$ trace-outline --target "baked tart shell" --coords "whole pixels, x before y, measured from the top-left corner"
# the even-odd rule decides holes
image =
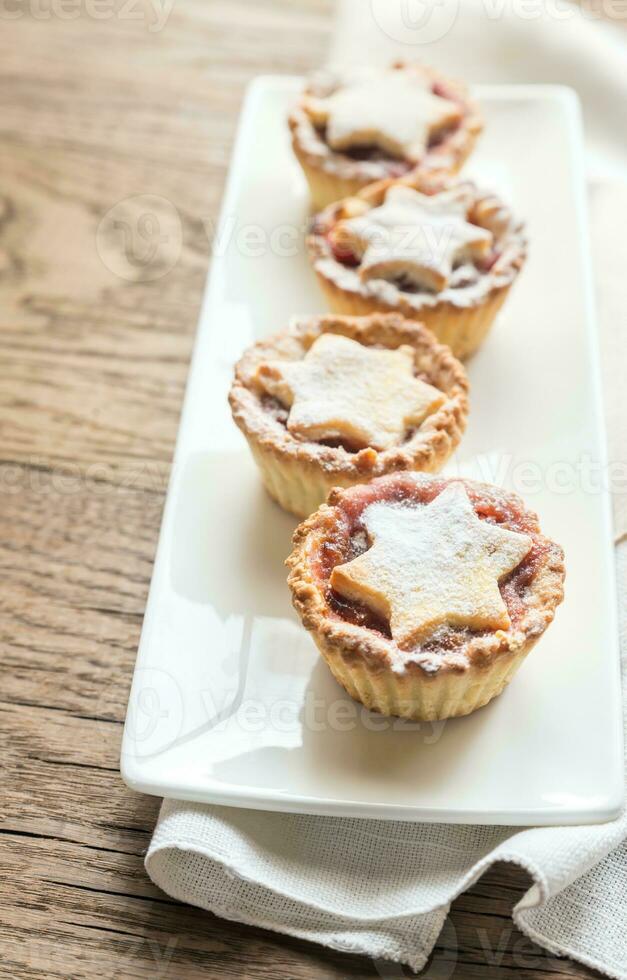
[[[434,307],[417,310],[400,298],[396,304],[389,304],[374,297],[346,291],[316,268],[316,277],[329,309],[343,315],[367,315],[395,311],[407,317],[419,317],[421,322],[432,331],[440,343],[447,345],[459,360],[465,360],[478,350],[488,335],[494,322],[510,291],[511,285],[493,288],[480,305],[469,307],[460,307],[448,302],[443,302]]]
[[[340,651],[323,637],[314,634],[315,643],[335,678],[351,697],[369,709],[387,716],[395,716],[417,721],[432,721],[465,716],[486,705],[504,690],[537,641],[531,640],[517,650],[505,653],[489,669],[472,665],[462,674],[442,674],[436,678],[407,673],[400,677],[392,673],[373,670],[367,661],[350,663],[341,655]]]

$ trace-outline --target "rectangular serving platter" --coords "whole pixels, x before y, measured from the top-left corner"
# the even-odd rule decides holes
[[[227,398],[234,362],[250,342],[284,328],[294,314],[325,311],[302,246],[308,215],[307,189],[290,149],[284,117],[303,80],[270,76],[257,79],[247,91],[220,221],[213,239],[211,268],[199,326],[125,726],[121,763],[122,778],[134,789],[175,798],[262,809],[400,820],[522,825],[595,822],[613,819],[623,800],[622,721],[610,507],[603,479],[606,467],[602,404],[588,242],[581,124],[577,99],[570,90],[546,86],[480,87],[476,92],[486,116],[486,129],[466,174],[501,193],[526,221],[530,243],[529,261],[488,341],[468,365],[472,390],[470,427],[447,472],[473,476],[517,490],[540,515],[544,531],[564,545],[567,561],[567,597],[553,624],[502,696],[470,717],[445,722],[412,724],[371,714],[353,702],[333,680],[292,610],[284,565],[296,521],[265,496],[243,438],[231,420]]]

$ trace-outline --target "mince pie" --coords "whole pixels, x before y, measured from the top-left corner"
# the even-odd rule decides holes
[[[307,240],[308,252],[319,282],[331,309],[340,313],[364,314],[391,309],[426,324],[442,343],[448,344],[457,357],[463,358],[474,352],[482,342],[521,268],[527,251],[522,228],[502,201],[494,195],[478,190],[471,181],[403,180],[381,182],[328,207],[313,218]]]
[[[345,487],[403,470],[439,471],[459,442],[466,423],[468,382],[463,368],[447,347],[440,345],[425,327],[395,314],[376,314],[367,317],[315,316],[296,319],[289,330],[258,342],[247,350],[237,364],[229,398],[235,422],[244,433],[268,491],[287,511],[306,517],[322,503],[333,486]]]
[[[287,562],[294,605],[333,673],[351,696],[385,715],[431,720],[468,714],[498,696],[552,620],[563,597],[564,563],[562,549],[542,534],[536,515],[527,509],[520,498],[489,485],[458,479],[448,480],[417,473],[394,474],[348,490],[335,489],[321,508],[295,530],[293,551]]]
[[[482,127],[481,113],[464,86],[420,65],[397,63],[386,68],[371,67],[340,72],[321,72],[312,78],[289,118],[294,151],[308,180],[313,204],[316,209],[354,193],[374,181],[411,174],[456,173],[469,154]]]

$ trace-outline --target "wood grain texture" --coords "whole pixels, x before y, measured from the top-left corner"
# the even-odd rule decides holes
[[[143,858],[159,802],[127,791],[118,774],[119,743],[193,337],[210,252],[208,233],[219,204],[244,84],[259,71],[302,72],[321,61],[330,28],[330,0],[177,0],[160,28],[161,4],[116,0],[109,5],[26,1],[3,5],[0,17],[0,468],[1,652],[0,722],[4,796],[0,829],[1,904],[0,976],[10,978],[286,978],[318,980],[388,976],[371,961],[222,920],[172,901],[151,885],[143,869]],[[523,873],[504,867],[493,870],[454,904],[451,920],[458,940],[442,935],[428,975],[483,980],[514,976],[529,980],[594,976],[590,971],[543,953],[513,929],[509,912],[525,886]],[[168,238],[151,256],[152,230],[138,228],[138,195],[153,195]],[[114,219],[138,233],[121,268],[108,236]]]

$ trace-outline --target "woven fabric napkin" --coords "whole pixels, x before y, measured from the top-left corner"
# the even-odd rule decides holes
[[[592,826],[537,828],[423,825],[292,815],[165,801],[145,860],[150,878],[169,895],[226,917],[373,957],[382,976],[400,975],[384,967],[389,960],[422,968],[445,922],[451,901],[496,861],[508,860],[525,868],[535,882],[513,911],[514,921],[530,937],[551,952],[572,957],[615,978],[627,978],[627,812],[612,823]],[[571,83],[581,94],[590,134],[592,233],[600,318],[611,461],[624,467],[625,394],[623,377],[627,360],[624,228],[627,222],[627,150],[622,145],[627,87],[625,36],[574,9],[566,20],[539,4],[540,17],[524,19],[512,8],[490,2],[455,4],[456,19],[443,35],[413,46],[398,41],[399,32],[407,28],[411,4],[398,4],[398,31],[378,0],[346,0],[339,8],[332,57],[340,60],[370,56],[385,61],[393,54],[417,58],[476,81],[530,81]],[[621,491],[619,469],[614,494],[620,595],[627,595],[627,493]],[[627,609],[621,613],[622,651],[627,674]],[[433,9],[448,8],[446,0]]]

